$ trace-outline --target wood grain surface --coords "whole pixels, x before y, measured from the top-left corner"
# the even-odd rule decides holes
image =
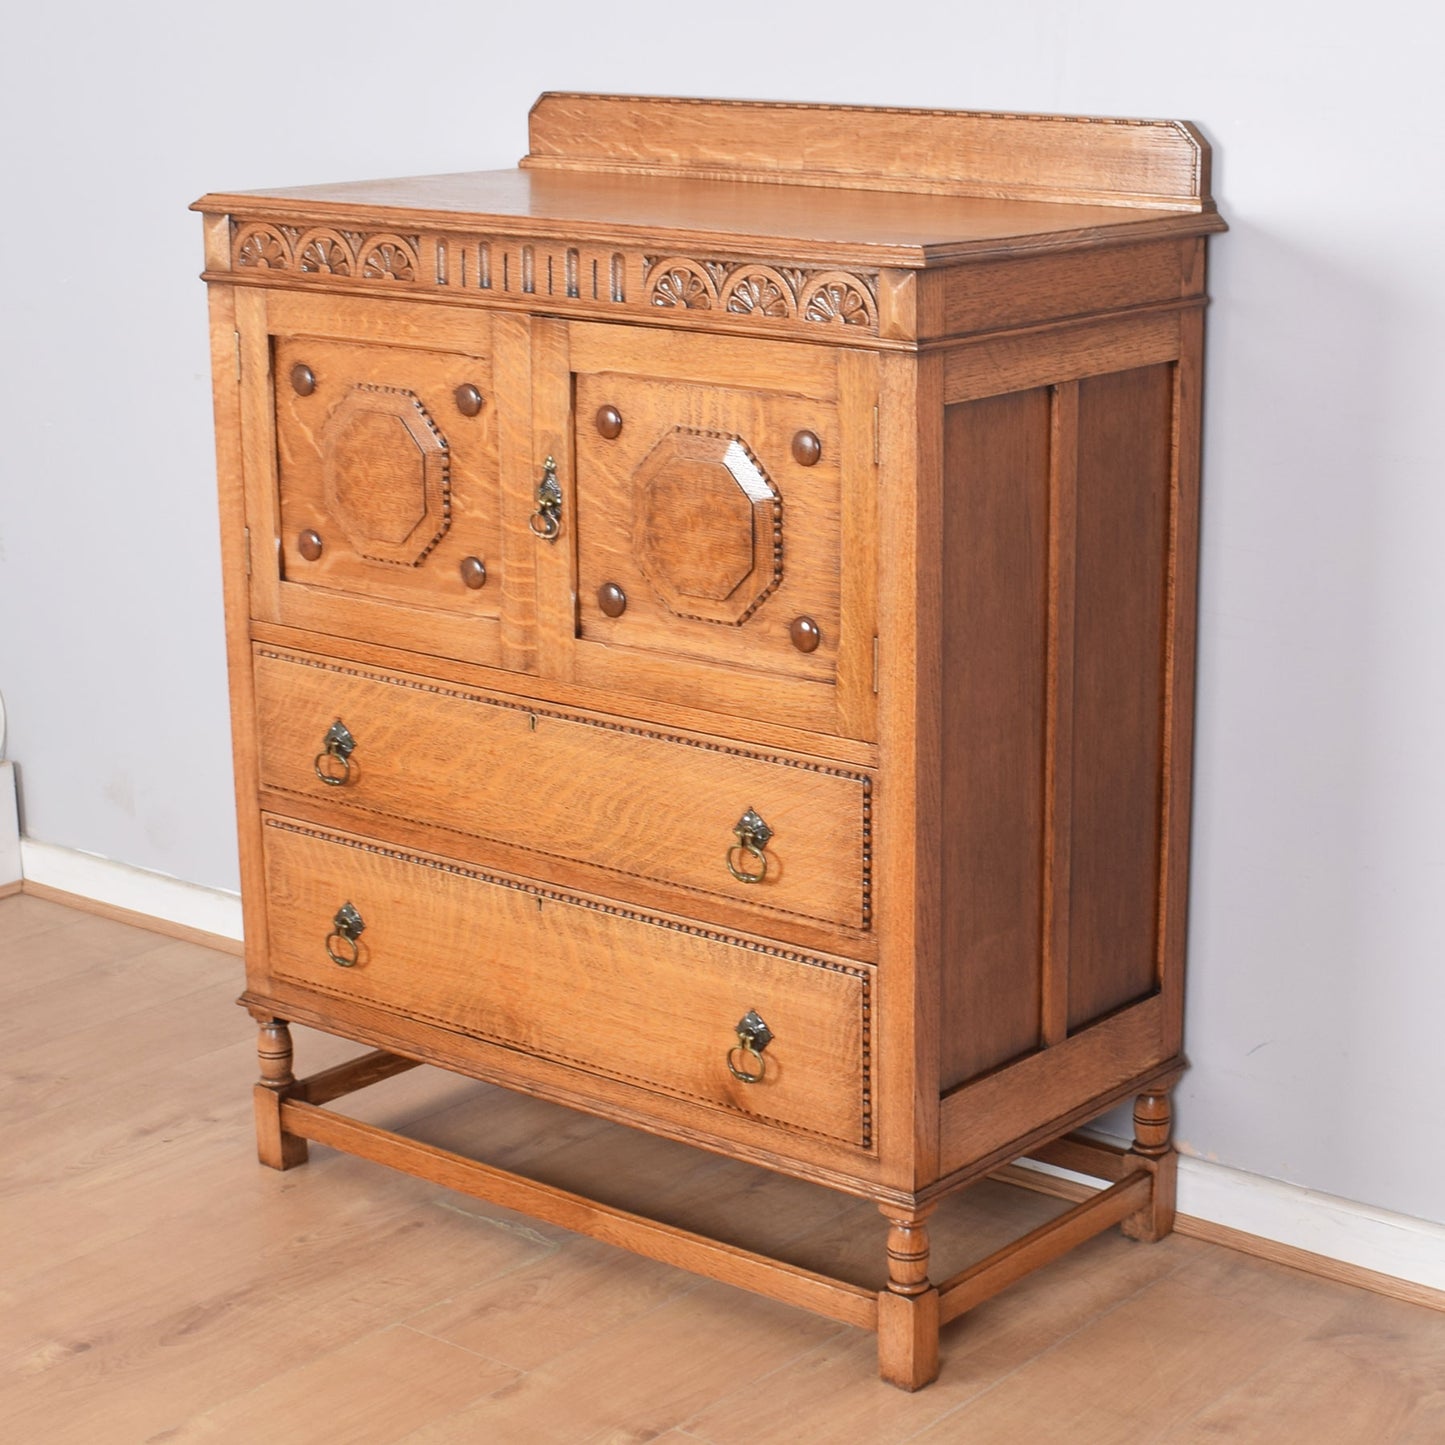
[[[266,831],[267,886],[272,936],[271,969],[277,977],[325,995],[354,998],[559,1061],[772,1122],[865,1146],[870,1142],[868,1020],[872,970],[761,948],[606,906],[567,898],[442,860],[401,853],[365,840],[274,822]],[[727,1066],[738,1023],[752,1009],[760,1014],[775,1036],[753,1068],[765,1074],[757,1084],[740,1083]],[[335,911],[351,901],[365,922],[355,967],[336,967],[325,946]]]
[[[528,119],[531,150],[521,165],[528,168],[587,169],[758,178],[822,187],[1095,202],[1196,211],[1209,208],[1209,147],[1195,126],[1177,122],[624,96],[547,93],[536,102]]]
[[[261,648],[255,656],[262,787],[350,813],[354,823],[379,814],[502,843],[534,853],[533,871],[545,877],[550,860],[564,857],[605,871],[607,884],[625,894],[634,875],[686,890],[694,907],[706,910],[709,896],[766,916],[783,913],[862,931],[871,917],[871,779],[836,765],[655,731],[630,720],[570,715],[503,695],[446,687],[431,678],[344,666],[315,656]],[[729,873],[726,862],[740,817],[752,807],[771,829],[761,883],[744,885]],[[343,784],[330,785],[319,779],[314,761],[333,719],[341,719],[357,742]]]
[[[1174,1223],[1169,1092],[1181,1076],[1205,237],[1223,228],[1209,192],[1209,146],[1184,122],[549,94],[532,113],[531,154],[517,172],[346,184],[204,198],[250,987],[242,1000],[263,1028],[258,1134],[267,1163],[294,1167],[311,1137],[558,1218],[585,1205],[454,1164],[449,1153],[322,1118],[278,1067],[288,1020],[873,1200],[889,1221],[876,1319],[884,1378],[912,1391],[938,1373],[938,1325],[1107,1226],[1159,1241]],[[1126,1166],[1105,1160],[1113,1192],[961,1269],[933,1260],[927,1218],[952,1195],[1036,1148],[1084,1157],[1059,1136],[1133,1097],[1141,1127]],[[760,1259],[736,1268],[838,1318],[861,1307]],[[750,1008],[774,1034],[752,1085],[727,1067]],[[333,916],[348,901],[363,914],[353,967],[337,966]],[[312,765],[338,721],[356,744],[328,786]],[[755,854],[730,852],[749,808],[771,833]],[[327,1097],[387,1066],[364,1064],[316,1085]],[[704,1273],[728,1269],[723,1250],[686,1246]],[[661,1236],[618,1222],[619,1236],[656,1255]],[[729,873],[736,858],[766,865],[757,884]]]

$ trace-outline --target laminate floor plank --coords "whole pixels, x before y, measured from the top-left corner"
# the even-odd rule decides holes
[[[1200,1247],[1177,1236],[1147,1247],[1112,1234],[1097,1237],[946,1327],[940,1341],[940,1378],[926,1389],[909,1395],[877,1379],[875,1337],[857,1331],[849,1341],[830,1342],[771,1374],[761,1395],[742,1392],[712,1402],[684,1425],[713,1445],[821,1445],[854,1440],[872,1445],[900,1445],[1003,1380],[1064,1339],[1185,1265]],[[1025,1434],[1015,1439],[1049,1439]]]
[[[235,958],[23,895],[0,900],[0,1000],[9,1010],[0,1065],[0,1403],[3,1437],[35,1445],[443,1445],[902,1445],[906,1442],[1029,1445],[1253,1445],[1439,1445],[1445,1438],[1445,1315],[1176,1235],[1151,1247],[1107,1233],[1038,1272],[944,1330],[939,1382],[911,1396],[878,1382],[873,1336],[646,1260],[360,1160],[315,1147],[309,1165],[281,1174],[256,1164],[251,1114],[255,1029],[234,1002],[241,978]],[[337,1102],[347,1113],[701,1230],[728,1230],[744,1242],[865,1281],[877,1278],[885,1226],[869,1204],[435,1070],[416,1069]],[[934,1233],[940,1275],[1066,1207],[1044,1196],[989,1183],[940,1208]],[[355,1044],[296,1028],[297,1071],[312,1073],[359,1052]]]
[[[266,1445],[389,1445],[431,1420],[446,1417],[514,1382],[519,1372],[400,1325],[368,1335],[313,1359],[198,1417],[150,1437],[149,1445],[188,1445],[264,1438]]]
[[[1307,1335],[1308,1326],[1248,1301],[1211,1293],[1167,1277],[1018,1368],[998,1384],[915,1437],[920,1445],[937,1445],[962,1439],[981,1444],[1017,1439],[1020,1427],[1028,1421],[1036,1439],[1067,1441],[1072,1445],[1124,1445],[1155,1440],[1270,1364]]]
[[[602,1334],[609,1333],[696,1287],[699,1281],[681,1271],[587,1239],[575,1238],[504,1276],[470,1288],[410,1319],[410,1327],[526,1371],[544,1365]]]
[[[156,934],[118,922],[64,908],[59,905],[18,895],[0,901],[0,937],[4,944],[0,957],[0,1001],[8,1011],[14,999],[39,986],[49,987],[68,976],[119,962],[125,958],[163,948],[167,941]],[[37,915],[30,913],[30,905],[42,911]],[[70,1000],[79,1004],[83,995]]]

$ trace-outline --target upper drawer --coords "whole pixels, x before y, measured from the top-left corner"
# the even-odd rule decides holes
[[[642,724],[563,712],[512,698],[262,647],[257,650],[255,668],[262,787],[338,808],[384,814],[539,855],[523,872],[562,858],[597,871],[591,886],[636,897],[640,884],[661,884],[679,894],[663,903],[684,912],[762,914],[745,925],[767,929],[770,916],[861,930],[868,928],[871,911],[871,784],[869,775],[814,759],[752,752],[736,744],[662,732]],[[751,809],[771,836],[753,835],[753,849],[741,846],[736,829]],[[339,722],[349,736],[325,756],[327,734]]]
[[[245,345],[267,349],[249,374],[243,366],[253,610],[261,618],[318,631],[378,640],[483,662],[498,660],[503,564],[498,408],[491,357],[491,318],[442,314],[428,327],[415,306],[255,291],[238,302]],[[256,544],[267,534],[276,539],[273,553]]]
[[[271,817],[264,831],[271,977],[344,1000],[353,1000],[695,1103],[866,1148],[870,1143],[870,1058],[871,968],[778,949],[481,871],[461,864]],[[740,1024],[755,1012],[773,1036],[750,1055],[734,1051]]]

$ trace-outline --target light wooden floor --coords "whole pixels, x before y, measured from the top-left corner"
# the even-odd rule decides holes
[[[1179,1237],[1151,1247],[1104,1235],[948,1329],[940,1382],[911,1397],[876,1382],[873,1337],[631,1256],[321,1148],[306,1167],[282,1175],[256,1166],[249,1131],[254,1029],[232,1000],[240,985],[237,959],[25,896],[0,901],[0,1439],[34,1445],[217,1441],[248,1445],[598,1444],[753,1445],[1040,1442],[1287,1442],[1431,1445],[1445,1443],[1445,1316]],[[882,1253],[882,1221],[867,1206],[426,1069],[354,1096],[355,1113],[626,1203],[652,1196],[668,1217],[697,1228],[754,1221],[749,1239],[870,1281]],[[941,1271],[1033,1225],[1061,1204],[986,1183],[943,1221]],[[307,1073],[355,1050],[298,1029],[298,1065]]]

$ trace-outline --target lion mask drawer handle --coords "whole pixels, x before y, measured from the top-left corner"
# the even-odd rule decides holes
[[[726,1061],[732,1076],[746,1084],[754,1084],[763,1080],[767,1065],[761,1055],[773,1038],[772,1031],[756,1011],[750,1009],[736,1026],[737,1043],[727,1052]]]
[[[333,963],[341,967],[353,967],[359,960],[358,938],[366,926],[359,912],[351,902],[347,901],[337,911],[332,920],[333,930],[326,938],[326,950]]]
[[[774,832],[751,806],[744,814],[733,830],[737,842],[728,849],[725,858],[729,872],[739,883],[754,884],[763,881],[767,874],[768,860],[763,850]]]
[[[322,751],[316,755],[313,766],[317,777],[326,785],[335,787],[344,785],[349,781],[351,773],[350,758],[356,747],[355,739],[339,717],[331,726],[324,737]]]

